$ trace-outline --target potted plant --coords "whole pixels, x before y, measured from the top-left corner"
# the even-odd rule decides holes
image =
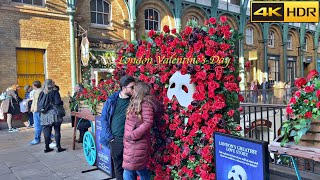
[[[320,82],[317,70],[311,70],[307,77],[295,80],[295,85],[298,89],[290,100],[287,106],[286,111],[288,115],[289,119],[283,123],[281,131],[282,140],[280,145],[283,146],[290,141],[294,140],[295,144],[297,144],[302,140],[313,141],[314,143],[314,138],[319,128],[318,120],[320,115]]]

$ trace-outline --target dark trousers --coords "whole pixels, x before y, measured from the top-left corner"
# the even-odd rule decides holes
[[[61,127],[61,122],[59,123],[54,123],[51,125],[47,125],[43,126],[43,130],[45,142],[45,146],[47,150],[48,149],[50,148],[49,146],[51,138],[52,128],[53,127],[55,131],[55,135],[56,145],[57,148],[61,148],[60,139],[61,139],[61,135],[60,131]]]
[[[114,167],[115,175],[117,180],[123,180],[123,173],[124,169],[122,168],[123,156],[123,151],[124,147],[123,143],[123,139],[119,139],[115,138],[113,142],[110,143],[111,156],[112,156]]]

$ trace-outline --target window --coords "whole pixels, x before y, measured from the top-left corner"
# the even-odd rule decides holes
[[[253,28],[250,27],[246,29],[246,44],[252,45],[253,43]]]
[[[25,4],[33,5],[38,6],[44,6],[44,1],[42,0],[11,0],[14,2]]]
[[[269,58],[268,63],[268,68],[269,76],[269,80],[268,80],[271,85],[272,83],[272,85],[277,83],[279,80],[279,61],[277,60],[270,60]]]
[[[156,31],[159,31],[160,29],[160,16],[158,11],[154,9],[146,9],[144,13],[145,13],[145,30],[152,30],[152,29]]]
[[[194,16],[189,16],[187,20],[188,21],[194,21],[199,22],[198,18]]]
[[[288,35],[287,44],[287,49],[292,49],[292,35]]]
[[[275,42],[273,41],[275,41],[274,32],[270,31],[269,33],[268,42],[268,46],[270,47],[274,47]]]
[[[306,37],[304,43],[305,43],[304,46],[304,51],[307,51],[307,44],[308,42]]]
[[[90,1],[91,15],[91,23],[103,25],[110,25],[111,13],[111,4],[105,0],[92,0]]]
[[[288,82],[289,80],[291,84],[289,85],[294,85],[294,81],[297,76],[296,67],[296,61],[288,61],[287,64],[287,74]]]

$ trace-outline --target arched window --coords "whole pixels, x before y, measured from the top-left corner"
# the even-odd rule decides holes
[[[108,25],[110,24],[111,16],[111,5],[108,1],[104,0],[92,0],[90,1],[91,13],[91,23],[95,24],[104,25]]]
[[[274,47],[275,45],[275,36],[274,32],[270,31],[269,33],[268,42],[268,46],[270,47]]]
[[[154,29],[152,30],[159,31],[160,29],[160,14],[157,10],[153,9],[147,9],[144,11],[145,17],[145,30],[150,30]]]
[[[253,35],[254,31],[253,33],[253,28],[250,27],[246,29],[246,44],[251,45],[253,44]]]
[[[287,49],[292,49],[292,35],[289,34],[288,36],[287,43]]]

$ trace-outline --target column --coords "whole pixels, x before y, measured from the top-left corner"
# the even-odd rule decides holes
[[[303,48],[304,50],[305,41],[306,25],[306,23],[301,23],[300,34],[300,47],[299,51],[300,61],[300,77],[304,77],[304,61],[303,63],[304,56],[304,52]]]
[[[288,23],[284,23],[283,26],[283,30],[282,34],[283,38],[282,36],[283,42],[283,49],[284,69],[283,68],[284,72],[283,70],[284,74],[284,81],[286,82],[288,81],[287,72],[287,49],[288,33]]]
[[[182,14],[181,16],[182,10],[182,0],[176,0],[175,3],[174,13],[175,27],[177,32],[179,33],[181,29],[181,18]]]
[[[263,26],[263,35],[264,51],[264,76],[267,80],[269,79],[268,74],[268,54],[267,56],[268,52],[268,44],[269,28],[269,23],[264,23]]]
[[[218,8],[219,0],[211,0],[211,17],[217,17],[217,12]]]
[[[74,90],[76,85],[76,67],[75,42],[74,27],[74,23],[75,5],[75,0],[67,0],[67,12],[69,16],[70,37],[70,55],[71,73],[72,90],[72,94],[74,94]]]
[[[241,90],[245,90],[246,84],[245,74],[244,69],[244,43],[243,39],[240,39],[239,46],[239,63],[241,71],[240,72],[240,76],[242,80],[240,83],[240,88]],[[239,32],[240,34],[244,34],[245,30],[246,20],[246,15],[248,0],[241,0],[240,13],[241,13],[240,17]]]
[[[131,41],[132,41],[136,40],[135,27],[136,15],[135,10],[136,12],[136,0],[129,0],[129,21],[130,27]]]
[[[318,72],[318,54],[319,40],[320,24],[320,23],[317,23],[316,32],[315,31],[314,42],[314,53],[315,63],[316,69]]]

